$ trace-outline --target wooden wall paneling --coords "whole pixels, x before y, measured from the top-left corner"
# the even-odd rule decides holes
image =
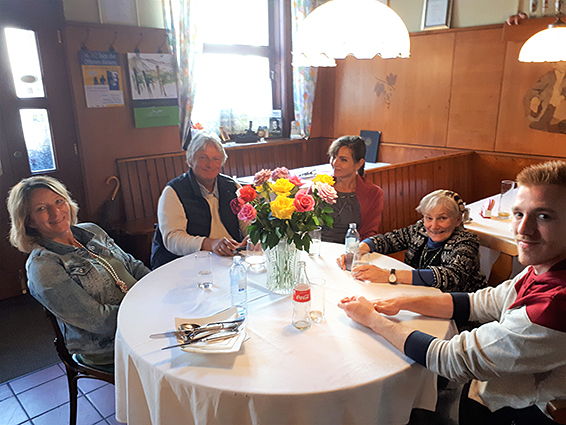
[[[452,147],[493,151],[495,145],[495,139],[505,52],[505,43],[502,39],[502,25],[496,28],[465,31],[456,32],[453,73],[447,141],[447,146]]]
[[[151,179],[147,167],[147,161],[140,161],[138,164],[138,173],[140,184],[141,199],[143,207],[144,213],[144,217],[151,216],[155,214],[155,209],[153,205],[153,201],[151,187]]]
[[[127,220],[134,219],[134,212],[133,208],[134,202],[132,198],[133,194],[132,186],[130,182],[128,168],[128,163],[118,163],[119,179],[121,183],[122,196],[124,203],[126,216]]]
[[[141,195],[141,190],[140,186],[138,168],[138,164],[134,162],[127,164],[127,173],[130,184],[132,196],[133,212],[133,218],[136,219],[142,217],[141,212],[143,212],[143,205]]]
[[[522,63],[518,61],[518,55],[523,42],[515,42],[511,41],[507,43],[505,69],[503,80],[500,112],[495,151],[513,153],[566,157],[566,134],[543,131],[530,128],[531,121],[527,118],[527,114],[530,110],[530,94],[535,95],[530,91],[538,85],[537,90],[550,89],[555,80],[555,69],[551,63]],[[545,111],[547,103],[543,101],[543,107]],[[562,99],[562,109],[566,107]],[[543,111],[539,116],[544,116]]]
[[[161,193],[167,184],[170,180],[168,178],[164,159],[162,158],[157,158],[155,161],[155,171],[160,192]]]
[[[410,189],[411,184],[409,174],[409,170],[410,166],[406,166],[400,170],[401,184],[402,189],[401,194],[402,203],[403,219],[404,226],[410,224],[411,224],[412,216],[411,212],[412,204],[411,187]]]

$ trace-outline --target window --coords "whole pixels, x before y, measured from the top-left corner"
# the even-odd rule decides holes
[[[280,23],[285,22],[284,3],[289,4],[287,0],[206,0],[202,5],[198,30],[204,43],[202,56],[195,70],[196,92],[192,117],[193,123],[200,123],[207,131],[216,131],[219,126],[223,126],[229,133],[237,133],[245,131],[252,121],[252,128],[255,132],[259,126],[267,126],[273,109],[283,109],[284,71],[284,38]]]

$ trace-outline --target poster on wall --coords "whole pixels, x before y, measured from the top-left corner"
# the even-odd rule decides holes
[[[170,99],[177,99],[177,95],[175,57],[171,54],[160,54],[128,53],[128,59],[129,75],[133,100]]]
[[[179,110],[178,106],[176,65],[175,58],[172,54],[162,54],[128,53],[128,72],[134,113],[135,127],[140,128],[175,125],[179,125]]]
[[[122,70],[120,65],[119,54],[115,52],[103,51],[81,51],[79,53],[79,61],[82,68],[83,79],[87,106],[89,108],[117,107],[124,106],[123,85]]]

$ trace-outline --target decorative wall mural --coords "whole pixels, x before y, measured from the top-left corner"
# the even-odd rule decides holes
[[[524,97],[523,103],[526,116],[530,123],[529,127],[533,129],[554,133],[566,133],[566,62],[557,62],[551,64],[554,69],[546,73],[538,80],[534,87],[529,90]]]
[[[374,92],[376,93],[377,97],[381,97],[383,94],[383,99],[388,109],[389,109],[393,93],[397,79],[397,75],[390,73],[385,80],[379,79],[381,78],[375,77],[377,82],[374,88]]]

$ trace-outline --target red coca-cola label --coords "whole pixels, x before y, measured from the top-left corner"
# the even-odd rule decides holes
[[[301,291],[302,290],[296,290],[296,288],[293,292],[293,301],[300,302],[307,302],[311,300],[310,289]]]

